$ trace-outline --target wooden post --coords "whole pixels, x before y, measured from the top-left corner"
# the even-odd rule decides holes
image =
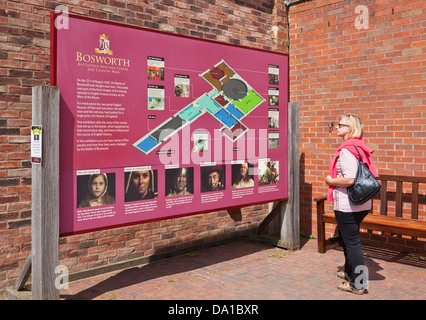
[[[32,164],[32,265],[32,300],[59,300],[59,289],[55,287],[55,269],[58,265],[59,259],[59,145],[59,88],[52,86],[35,86],[32,91],[32,124],[42,126],[42,157],[41,164]]]
[[[299,217],[300,211],[300,201],[299,162],[299,103],[289,102],[288,109],[288,181],[289,199],[285,202],[281,208],[282,223],[280,237],[278,245],[292,251],[298,250],[300,247],[300,221]]]

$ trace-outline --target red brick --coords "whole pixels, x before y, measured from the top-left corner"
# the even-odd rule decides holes
[[[316,210],[312,205],[312,197],[321,195],[327,191],[324,181],[329,161],[340,141],[322,127],[345,112],[358,111],[363,119],[368,120],[366,141],[379,149],[375,161],[381,173],[412,172],[417,169],[426,173],[424,136],[418,133],[426,131],[424,98],[418,89],[426,85],[421,75],[425,73],[425,44],[421,22],[425,20],[424,2],[416,0],[404,0],[396,4],[383,0],[367,3],[370,14],[370,29],[359,31],[354,26],[354,5],[347,0],[318,1],[314,0],[293,5],[290,10],[291,34],[290,48],[291,56],[290,75],[291,99],[301,103],[300,151],[304,153],[304,196],[301,200],[301,216],[302,228],[309,228],[315,221],[312,216]],[[49,12],[54,4],[40,0],[34,0],[29,4],[6,0],[4,6],[14,14],[11,18],[0,20],[0,30],[8,30],[8,38],[0,36],[0,51],[7,53],[0,56],[0,93],[0,117],[7,120],[7,127],[22,129],[18,135],[0,136],[0,150],[4,151],[0,160],[0,171],[5,176],[9,170],[22,169],[29,150],[29,127],[31,116],[31,86],[49,83]],[[249,7],[235,3],[228,3],[226,8],[214,1],[190,3],[184,0],[157,2],[146,2],[139,6],[129,2],[109,1],[107,5],[94,1],[83,1],[69,7],[70,12],[142,26],[146,25],[158,29],[215,39],[286,52],[286,44],[279,46],[270,42],[270,27],[275,20],[286,26],[283,5],[275,7],[273,11],[252,0]],[[64,260],[72,270],[79,270],[132,256],[154,253],[160,246],[187,246],[198,241],[196,232],[210,225],[213,229],[197,235],[206,237],[235,228],[249,228],[246,224],[235,225],[227,215],[220,212],[196,217],[187,217],[150,223],[130,229],[122,228],[62,239]],[[13,207],[26,211],[31,192],[30,185],[7,187],[8,197],[19,196]],[[251,208],[244,210],[243,222],[262,220],[266,213],[265,206],[258,210]],[[89,246],[86,250],[75,250],[72,245],[88,239],[98,239],[98,245]],[[117,241],[119,237],[131,244],[135,251],[120,250],[124,242]],[[161,234],[175,232],[174,238],[161,240]],[[88,253],[91,249],[105,251],[102,257]],[[405,147],[395,151],[391,141],[401,143]],[[285,40],[285,28],[279,31]],[[100,244],[110,244],[112,251]],[[9,202],[0,205],[5,209]],[[0,279],[0,291],[4,281]],[[86,266],[78,265],[78,260]],[[379,240],[370,240],[377,244]],[[137,245],[140,240],[144,245]]]
[[[374,125],[367,124],[368,137],[377,137],[366,140],[390,156],[379,157],[375,160],[381,172],[392,174],[416,169],[423,173],[426,167],[422,161],[424,152],[424,138],[417,133],[424,131],[425,118],[418,114],[424,111],[424,99],[413,86],[422,87],[423,81],[420,61],[424,61],[425,43],[421,39],[422,34],[410,18],[415,17],[424,22],[426,12],[414,11],[409,4],[405,7],[376,2],[376,5],[368,5],[370,12],[370,30],[375,29],[375,35],[370,38],[371,32],[358,32],[344,13],[354,9],[347,6],[344,12],[339,10],[329,11],[328,19],[336,21],[338,29],[344,36],[336,36],[324,27],[320,19],[316,19],[317,12],[311,6],[300,4],[296,5],[290,10],[291,30],[292,39],[300,40],[290,42],[290,52],[294,53],[291,59],[291,100],[301,102],[301,113],[306,117],[303,122],[316,123],[321,121],[309,115],[315,112],[315,116],[322,115],[315,110],[316,106],[323,106],[323,83],[338,83],[331,87],[331,93],[338,93],[337,97],[331,98],[333,103],[343,110],[353,111],[353,104],[359,104],[362,100],[371,101],[358,110],[364,119],[374,119]],[[305,179],[312,187],[312,194],[321,194],[322,189],[325,193],[326,188],[317,185],[316,181],[323,181],[326,172],[317,171],[316,167],[327,167],[329,159],[310,161],[317,156],[312,150],[316,148],[332,156],[334,146],[328,147],[319,141],[329,138],[328,132],[314,129],[310,124],[304,124],[300,131],[300,151],[304,153]],[[325,71],[320,76],[306,64],[301,62],[309,56],[316,57],[318,53],[328,55],[329,59],[316,59],[315,63],[316,71],[324,67],[335,73],[330,78]],[[400,143],[401,156],[405,152],[415,152],[407,160],[393,158],[390,154],[394,148],[393,143]],[[313,213],[303,210],[303,206],[311,207],[311,198],[301,202],[302,213],[301,221],[311,223]],[[329,38],[334,44],[325,50],[318,48],[322,43],[330,43]],[[305,52],[307,44],[314,45],[307,56]],[[293,79],[301,80],[310,85],[300,86]],[[311,132],[315,132],[318,139],[312,140]],[[375,12],[375,20],[371,19],[371,12]],[[425,7],[417,1],[418,8]],[[384,17],[381,24],[377,17]],[[328,104],[327,109],[337,108]],[[415,120],[418,126],[410,126]],[[345,0],[338,3],[345,4]],[[309,131],[303,129],[308,126]],[[297,78],[292,75],[297,73]]]

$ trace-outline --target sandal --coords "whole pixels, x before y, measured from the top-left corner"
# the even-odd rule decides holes
[[[337,271],[337,277],[342,279],[348,281],[350,280],[348,275],[343,271],[339,271],[338,273]]]
[[[344,282],[343,282],[337,286],[338,289],[344,291],[352,293],[359,295],[363,295],[365,293],[364,289],[357,289],[349,284],[350,283],[346,281]]]

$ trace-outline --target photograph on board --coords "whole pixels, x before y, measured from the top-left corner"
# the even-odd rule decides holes
[[[77,175],[77,207],[79,208],[99,206],[115,204],[115,173],[98,173],[94,174],[82,175]]]
[[[148,168],[139,168],[141,169],[130,171],[126,171],[124,177],[125,181],[125,202],[145,200],[158,198],[157,183],[157,170],[152,170]]]

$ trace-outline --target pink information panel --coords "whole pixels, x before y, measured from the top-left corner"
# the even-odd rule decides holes
[[[69,15],[66,28],[55,28],[56,15],[52,15],[52,84],[60,87],[60,235],[66,235],[255,204],[279,200],[288,199],[288,150],[287,141],[288,55],[227,44]]]

